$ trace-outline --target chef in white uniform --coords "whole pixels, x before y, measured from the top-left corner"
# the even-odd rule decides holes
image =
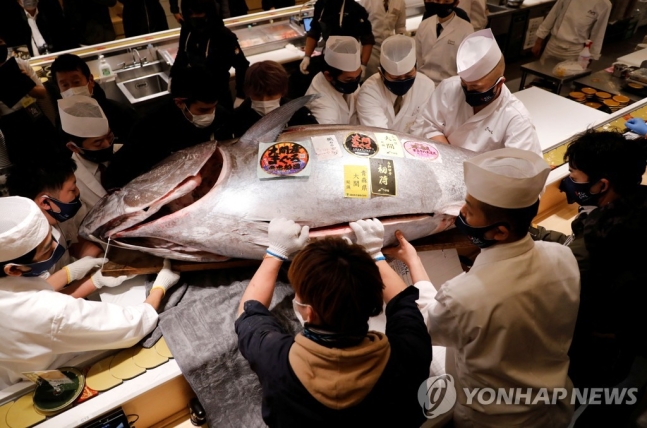
[[[318,94],[321,96],[307,105],[319,124],[358,124],[356,105],[362,71],[361,64],[361,45],[355,38],[346,36],[330,36],[327,41],[324,56],[325,63],[322,72],[318,73],[313,79],[305,95]]]
[[[0,390],[20,380],[22,372],[47,369],[59,367],[79,353],[93,350],[125,348],[134,345],[156,326],[158,317],[157,311],[166,291],[179,280],[179,275],[171,271],[167,262],[156,278],[153,288],[144,303],[127,307],[77,298],[57,292],[48,282],[36,275],[46,270],[60,257],[59,245],[52,237],[51,226],[37,205],[29,199],[20,197],[0,197],[0,314],[0,338],[3,344],[0,348]],[[94,259],[89,263],[76,263],[67,267],[68,275],[84,276],[103,259]]]
[[[464,173],[467,195],[456,224],[481,250],[469,272],[461,274],[436,288],[432,285],[413,247],[398,233],[400,247],[384,253],[393,255],[409,265],[414,284],[420,291],[419,305],[434,345],[448,347],[447,372],[453,376],[458,397],[454,413],[454,424],[458,427],[567,427],[574,410],[569,396],[556,398],[553,405],[553,390],[564,387],[568,395],[573,386],[567,375],[569,363],[568,353],[578,312],[580,289],[580,275],[576,259],[567,247],[553,243],[533,241],[527,230],[540,205],[538,199],[551,169],[539,155],[523,150],[506,148],[478,155],[464,162]],[[520,395],[512,398],[519,404],[493,403],[480,403],[476,395],[470,405],[463,387],[473,392],[477,388],[510,389],[533,390],[526,399]],[[539,400],[532,404],[542,388],[546,388],[551,405]]]
[[[114,135],[111,130],[106,116],[96,100],[90,97],[81,94],[58,100],[59,114],[61,121],[61,126],[67,140],[66,147],[73,152],[72,159],[77,163],[76,177],[81,199],[89,211],[106,193],[101,181],[101,174],[107,167],[114,153],[122,146],[114,144]]]
[[[382,43],[390,36],[396,34],[405,34],[406,30],[406,6],[404,0],[360,0],[359,2],[368,12],[375,41],[366,70],[365,75],[368,78],[377,72],[380,64],[380,55]]]
[[[514,147],[541,154],[541,149],[535,128],[525,107],[506,87],[504,74],[505,66],[503,56],[490,29],[486,29],[472,34],[465,39],[459,48],[457,55],[457,67],[459,75],[445,80],[436,88],[430,99],[431,107],[425,110],[424,137],[437,141],[447,143],[478,152],[483,152],[505,147]]]
[[[454,2],[447,3],[443,0],[434,0],[424,4],[435,14],[421,22],[415,36],[417,53],[418,70],[430,78],[438,86],[444,79],[457,75],[456,60],[458,48],[466,37],[474,32],[473,25],[456,15],[454,8]]]
[[[358,98],[357,109],[359,120],[361,125],[378,127],[418,135],[422,130],[423,119],[422,111],[430,106],[429,99],[435,87],[434,83],[425,75],[416,71],[416,52],[414,39],[403,35],[395,35],[386,39],[382,45],[381,56],[381,70],[369,78],[360,89]]]
[[[612,6],[610,0],[558,0],[553,7],[536,32],[537,38],[533,47],[532,51],[535,56],[539,56],[544,42],[547,36],[551,35],[542,56],[542,60],[551,57],[563,60],[577,60],[587,40],[592,40],[590,51],[592,60],[599,60],[605,33]]]
[[[475,31],[483,30],[487,25],[488,18],[487,17],[487,5],[486,0],[460,0],[460,7],[466,12]]]

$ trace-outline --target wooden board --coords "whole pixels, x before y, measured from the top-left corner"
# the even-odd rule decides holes
[[[134,275],[158,273],[162,269],[163,259],[153,255],[137,251],[124,249],[116,247],[110,247],[107,257],[111,260],[103,266],[102,273],[107,276]],[[433,250],[475,248],[469,240],[456,229],[412,241],[415,248],[419,251],[429,251]],[[182,272],[229,269],[247,267],[255,267],[261,264],[261,260],[231,259],[223,262],[207,262],[201,263],[176,260],[171,260],[171,267],[173,271]]]

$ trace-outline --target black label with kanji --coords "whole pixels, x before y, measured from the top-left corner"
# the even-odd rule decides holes
[[[373,195],[388,196],[396,196],[397,192],[396,181],[393,161],[386,159],[378,159],[374,158],[370,160],[371,192]]]
[[[377,143],[373,139],[368,136],[364,134],[358,133],[352,133],[347,136],[344,143],[344,148],[350,153],[357,156],[364,157],[368,157],[373,156],[377,153],[379,149]]]

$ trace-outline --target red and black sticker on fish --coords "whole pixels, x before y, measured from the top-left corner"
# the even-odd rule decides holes
[[[265,149],[260,158],[260,166],[266,173],[279,176],[288,176],[297,174],[303,171],[307,166],[310,160],[310,156],[306,148],[300,144],[292,142],[280,142],[271,145]]]
[[[379,148],[377,144],[372,138],[367,135],[359,133],[351,133],[346,137],[343,147],[350,153],[357,156],[364,157],[371,157],[378,153]]]

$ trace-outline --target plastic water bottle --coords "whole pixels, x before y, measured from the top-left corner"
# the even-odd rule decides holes
[[[590,61],[591,58],[590,47],[592,45],[592,41],[591,40],[587,40],[587,41],[579,56],[578,61],[578,62],[584,71],[588,68]]]
[[[99,64],[100,74],[101,78],[107,78],[113,75],[112,70],[110,66],[107,62],[103,55],[100,55],[99,58],[100,66]]]

